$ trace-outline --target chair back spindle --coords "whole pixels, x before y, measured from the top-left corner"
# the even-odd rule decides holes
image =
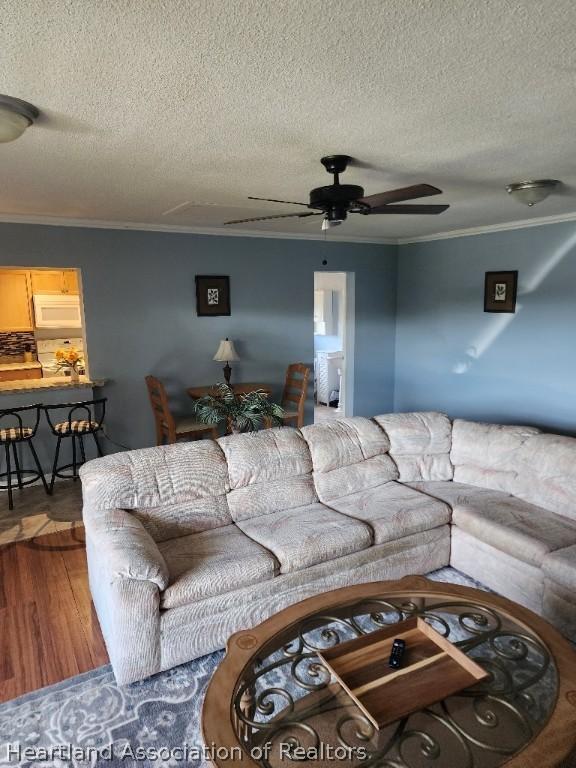
[[[145,379],[155,422],[156,436],[157,445],[162,445],[166,436],[168,443],[175,443],[177,438],[176,433],[176,425],[175,420],[170,410],[167,394],[163,384],[159,379],[149,374]]]
[[[293,363],[287,368],[284,388],[282,398],[282,407],[288,411],[295,411],[294,416],[287,417],[286,420],[295,421],[295,426],[302,427],[304,423],[304,411],[310,373],[310,369],[302,363]]]

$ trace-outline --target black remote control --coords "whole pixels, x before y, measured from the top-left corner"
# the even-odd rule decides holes
[[[393,642],[391,653],[389,659],[389,666],[394,669],[399,669],[402,664],[402,660],[405,650],[406,644],[404,640],[396,638]]]

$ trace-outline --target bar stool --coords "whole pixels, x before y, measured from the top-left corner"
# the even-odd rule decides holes
[[[13,486],[12,477],[16,475],[16,484],[20,490],[40,479],[46,492],[50,493],[33,443],[39,423],[42,403],[17,408],[0,410],[0,445],[4,446],[6,466],[6,471],[0,474],[0,478],[6,478],[6,484],[0,484],[0,489],[8,491],[8,501],[9,509],[13,510]],[[17,448],[19,444],[27,444],[36,467],[36,470],[23,469],[20,465]],[[26,416],[33,417],[29,420],[32,426],[25,424]],[[12,470],[11,451],[14,459],[14,468]],[[31,476],[24,479],[24,475]]]
[[[86,461],[84,441],[85,436],[91,435],[95,443],[98,456],[104,456],[98,440],[97,433],[102,430],[105,416],[106,397],[94,400],[72,403],[44,406],[47,420],[53,435],[57,437],[57,442],[50,485],[50,493],[52,493],[56,476],[57,478],[78,480],[78,470]],[[72,445],[72,463],[58,466],[58,462],[62,440],[71,437]],[[59,421],[63,411],[67,411],[65,420]]]

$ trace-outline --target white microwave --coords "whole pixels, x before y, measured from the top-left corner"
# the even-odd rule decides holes
[[[38,328],[82,328],[82,321],[80,298],[78,295],[50,295],[36,294],[33,296],[35,319],[35,326]]]

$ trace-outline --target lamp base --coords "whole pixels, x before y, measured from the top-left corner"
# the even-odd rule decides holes
[[[231,372],[231,368],[227,362],[223,369],[224,377],[227,385],[230,386]]]

